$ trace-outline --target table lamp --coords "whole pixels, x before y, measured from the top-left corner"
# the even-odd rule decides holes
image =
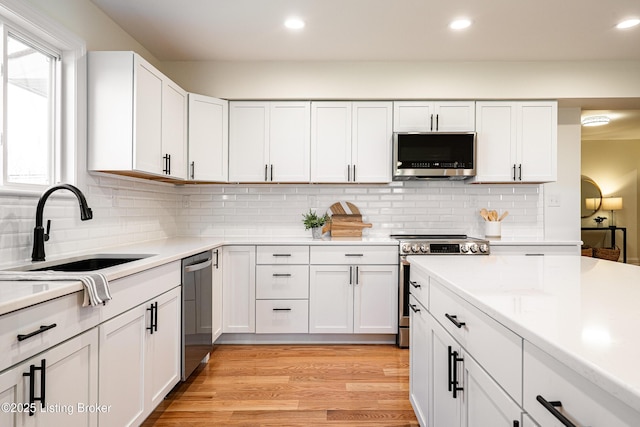
[[[586,198],[585,201],[585,208],[591,211],[595,211],[599,208],[598,203],[600,202],[600,198]]]
[[[606,197],[602,199],[602,209],[611,211],[611,218],[609,224],[612,227],[616,226],[614,218],[614,211],[623,209],[623,199],[620,197]]]

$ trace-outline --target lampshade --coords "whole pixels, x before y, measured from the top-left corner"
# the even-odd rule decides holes
[[[598,207],[598,204],[600,200],[600,198],[586,198],[585,201],[585,208],[589,210],[595,211]]]
[[[610,211],[621,210],[623,207],[623,199],[620,197],[606,197],[602,199],[602,204],[601,208],[604,210],[612,210]]]

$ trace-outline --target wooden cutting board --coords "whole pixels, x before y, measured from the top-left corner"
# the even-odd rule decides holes
[[[372,224],[362,222],[362,216],[357,206],[349,202],[337,202],[330,206],[329,213],[332,221],[323,227],[323,233],[330,230],[332,237],[362,237],[362,228],[368,228],[372,227]]]

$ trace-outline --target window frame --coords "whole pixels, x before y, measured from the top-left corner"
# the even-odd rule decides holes
[[[53,120],[54,126],[53,132],[54,142],[51,154],[51,159],[53,168],[51,185],[63,182],[81,186],[86,179],[84,174],[79,174],[78,170],[86,170],[86,46],[83,40],[33,6],[21,0],[3,0],[0,4],[0,20],[4,44],[6,40],[5,35],[7,31],[38,46],[43,48],[45,52],[58,54],[60,58],[57,62],[55,107]],[[3,132],[2,158],[3,164],[0,182],[0,195],[39,196],[48,185],[7,183],[4,179],[5,171],[5,149]],[[1,127],[4,132],[5,96],[2,92],[3,112]],[[7,80],[4,72],[2,79]]]

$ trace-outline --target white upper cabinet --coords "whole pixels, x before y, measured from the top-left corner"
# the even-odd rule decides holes
[[[484,101],[476,103],[477,113],[477,138],[476,165],[477,174],[471,181],[476,182],[514,183],[532,183],[551,182],[557,180],[557,101],[534,101],[522,102],[500,101]]]
[[[475,101],[396,101],[394,104],[394,117],[393,132],[452,132],[475,131]]]
[[[187,133],[187,93],[134,52],[101,52],[88,53],[88,169],[111,172],[125,175],[166,177],[170,179],[186,179]]]
[[[308,182],[310,177],[310,102],[260,102],[232,101],[229,105],[229,119],[230,123],[229,136],[229,182]]]
[[[312,102],[311,145],[311,182],[336,182],[340,183],[353,182],[359,183],[372,182],[391,182],[392,112],[392,102]]]
[[[188,137],[188,179],[196,181],[226,182],[228,178],[228,101],[190,93],[189,97],[188,124],[189,128]]]

